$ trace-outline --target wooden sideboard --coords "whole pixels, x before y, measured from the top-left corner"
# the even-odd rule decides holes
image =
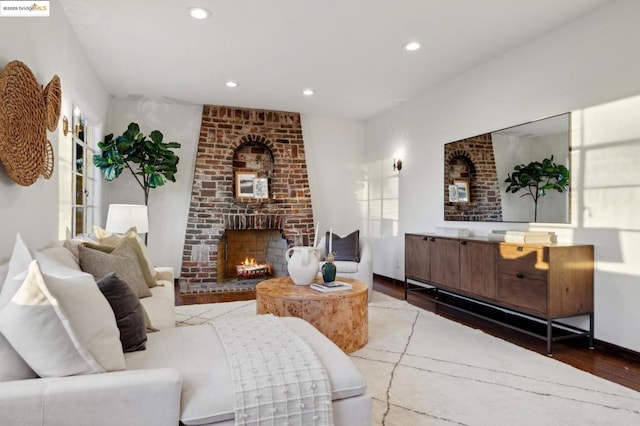
[[[429,288],[436,288],[436,303],[448,304],[438,299],[438,290],[486,303],[493,306],[525,314],[546,321],[546,334],[542,335],[511,326],[525,333],[545,339],[547,343],[547,352],[551,354],[552,342],[570,337],[589,336],[589,345],[593,348],[594,308],[594,258],[592,245],[566,244],[526,244],[497,242],[477,237],[461,238],[445,237],[427,234],[405,234],[405,300],[408,293]],[[565,324],[560,325],[563,331],[554,337],[554,327],[560,324],[555,320],[583,315],[589,317],[589,331]],[[449,305],[454,308],[461,309],[457,306]]]

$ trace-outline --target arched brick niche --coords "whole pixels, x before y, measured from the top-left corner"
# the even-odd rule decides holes
[[[445,220],[456,221],[502,221],[502,214],[500,192],[500,188],[496,170],[491,134],[485,134],[451,143],[445,144],[444,209]],[[470,203],[449,202],[449,186],[457,180],[466,180],[469,185]]]
[[[314,232],[313,217],[300,115],[296,113],[205,105],[203,112],[182,261],[181,279],[187,283],[213,283],[217,281],[218,255],[218,245],[226,230],[254,229],[279,231],[288,244],[292,246],[295,236],[299,235],[305,245],[310,244]],[[269,179],[269,196],[265,199],[240,199],[235,196],[235,172],[239,170],[249,170]]]
[[[233,173],[246,171],[256,173],[256,177],[267,179],[268,198],[271,198],[271,189],[273,182],[273,176],[275,160],[270,146],[274,145],[264,137],[259,135],[248,135],[241,137],[240,144],[234,151],[233,156]],[[234,193],[236,193],[236,187],[237,183],[234,179]]]

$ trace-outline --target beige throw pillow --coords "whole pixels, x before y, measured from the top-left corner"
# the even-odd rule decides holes
[[[129,229],[125,234],[121,235],[111,233],[95,225],[94,226],[94,232],[100,244],[113,247],[119,246],[125,239],[133,249],[143,272],[147,286],[151,288],[157,285],[156,282],[157,273],[153,266],[148,250],[144,242],[136,232],[135,228]]]
[[[117,246],[123,238],[123,236],[131,232],[137,232],[135,227],[130,228],[123,234],[118,234],[112,233],[102,228],[95,224],[93,227],[97,242],[104,245]]]
[[[152,295],[146,283],[140,266],[138,262],[134,250],[127,244],[122,244],[109,253],[105,253],[99,250],[83,246],[79,247],[80,259],[80,265],[82,270],[91,274],[97,280],[110,273],[114,272],[133,289],[134,293],[140,298],[148,297]]]
[[[71,239],[64,240],[62,244],[64,248],[68,249],[76,259],[79,259],[79,246],[85,243],[97,243],[97,241],[91,239],[91,238],[79,236]]]
[[[54,377],[122,370],[126,368],[114,315],[108,303],[101,293],[92,277],[88,274],[62,267],[56,266],[56,271],[62,273],[61,276],[42,274],[39,262],[35,260],[30,263],[27,276],[9,303],[0,310],[0,330],[26,362],[42,377]]]

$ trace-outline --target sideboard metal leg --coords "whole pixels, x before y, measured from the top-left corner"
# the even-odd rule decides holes
[[[592,311],[589,316],[589,347],[590,349],[594,349],[594,314]]]
[[[548,356],[552,356],[552,319],[547,319],[547,354]]]

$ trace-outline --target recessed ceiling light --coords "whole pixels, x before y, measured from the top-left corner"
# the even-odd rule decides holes
[[[304,89],[302,93],[306,96],[310,96],[314,94],[315,93],[313,89]]]
[[[211,16],[211,12],[208,10],[204,8],[200,7],[193,7],[189,8],[189,15],[195,19],[201,20],[206,19]]]
[[[403,49],[407,51],[414,51],[420,49],[421,45],[419,42],[415,41],[410,41],[412,42],[408,42],[403,45]]]
[[[238,86],[238,83],[234,81],[228,81],[224,84],[228,87],[233,88]]]

